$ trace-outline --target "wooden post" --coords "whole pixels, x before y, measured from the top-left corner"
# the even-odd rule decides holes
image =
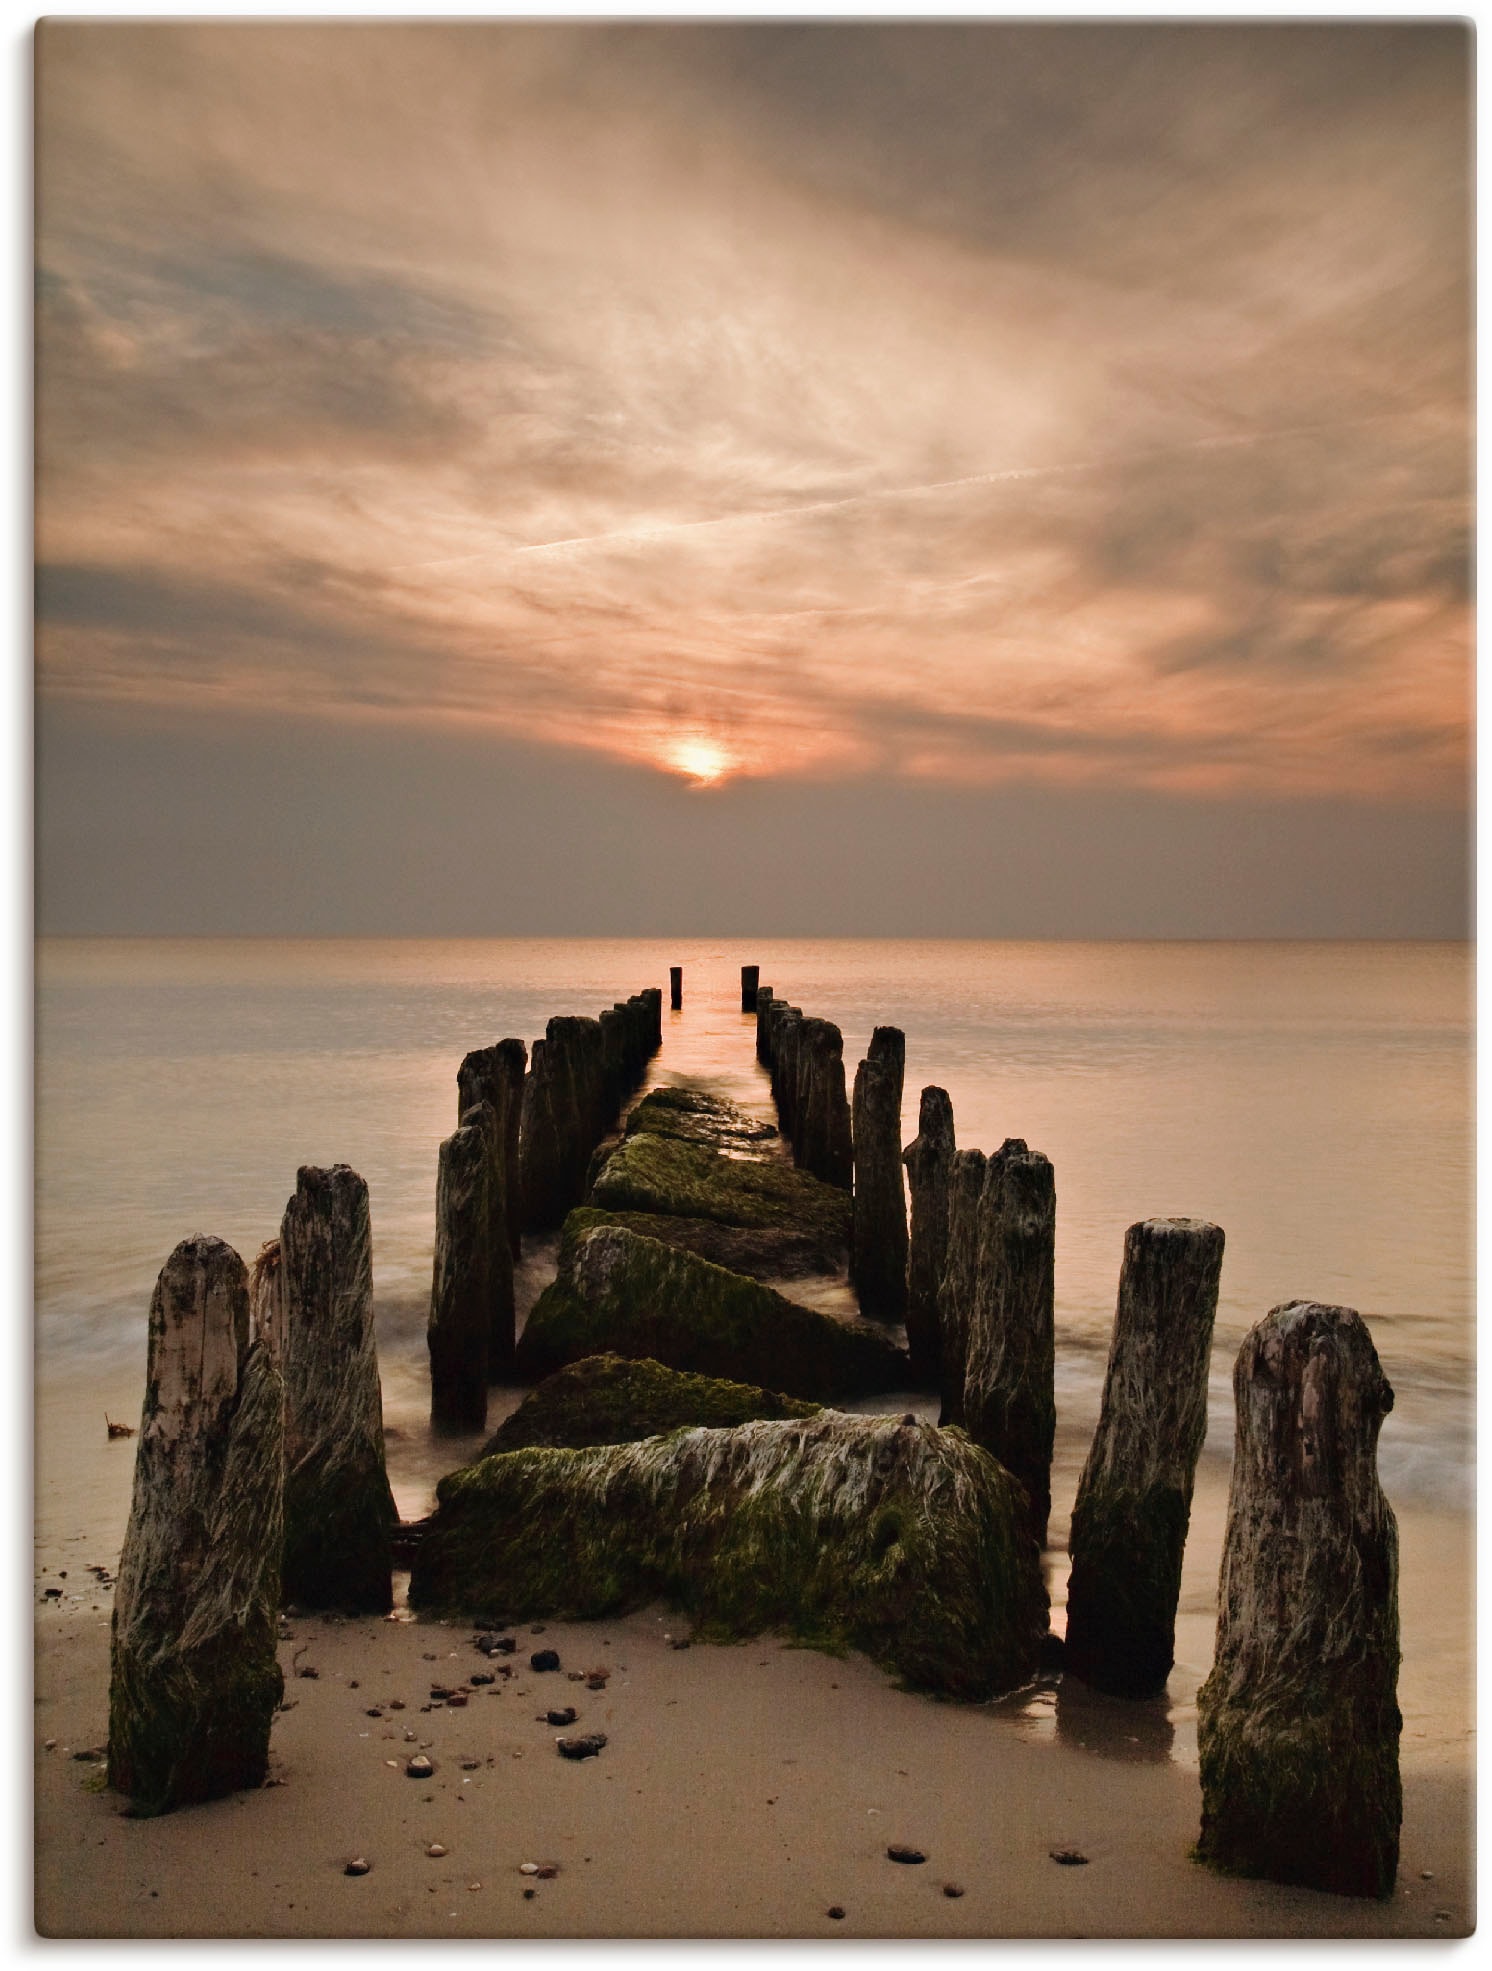
[[[938,1295],[938,1318],[940,1343],[941,1425],[962,1424],[966,1359],[974,1299],[978,1282],[980,1206],[988,1162],[982,1150],[955,1151],[950,1169],[948,1231],[945,1265]]]
[[[751,1013],[755,1011],[759,977],[759,967],[755,965],[743,965],[741,969],[741,1009],[743,1013]]]
[[[513,1260],[521,1256],[522,1193],[520,1169],[520,1138],[523,1092],[527,1059],[526,1049],[521,1039],[507,1038],[493,1046],[468,1053],[458,1070],[457,1125],[466,1111],[481,1102],[489,1103],[499,1123],[495,1168],[500,1189],[503,1228]]]
[[[670,968],[669,974],[670,984],[670,1006],[672,1010],[680,1010],[682,1003],[682,967],[676,966]]]
[[[758,986],[756,1005],[756,1057],[759,1063],[770,1070],[771,1063],[770,1046],[770,1011],[774,1000],[771,986]]]
[[[458,1072],[458,1121],[464,1123],[475,1114],[483,1127],[488,1153],[487,1186],[488,1225],[485,1254],[490,1334],[486,1352],[489,1382],[503,1381],[511,1373],[516,1336],[516,1321],[512,1244],[508,1222],[509,1175],[507,1165],[507,1145],[521,1109],[523,1043],[506,1041],[497,1046],[467,1054]]]
[[[1394,1399],[1365,1324],[1353,1309],[1297,1301],[1274,1308],[1245,1338],[1234,1369],[1236,1431],[1213,1668],[1197,1697],[1202,1819],[1198,1855],[1225,1870],[1350,1895],[1385,1897],[1392,1891],[1398,1858],[1402,1795],[1399,1767],[1397,1527],[1375,1469],[1378,1434]]]
[[[877,1026],[855,1076],[853,1114],[853,1212],[850,1272],[862,1313],[879,1320],[904,1321],[907,1309],[908,1232],[901,1147],[901,1113],[904,1079],[905,1035],[899,1028]]]
[[[850,1110],[845,1088],[842,1033],[836,1024],[811,1016],[799,1021],[795,1107],[797,1130],[794,1140],[795,1163],[823,1181],[847,1190],[852,1186],[854,1169]]]
[[[1100,1420],[1079,1485],[1071,1526],[1065,1669],[1096,1688],[1117,1696],[1144,1697],[1161,1691],[1174,1662],[1174,1629],[1196,1464],[1205,1437],[1210,1353],[1224,1241],[1222,1229],[1199,1219],[1153,1219],[1127,1230]]]
[[[271,1725],[284,1686],[276,1655],[282,1527],[282,1381],[263,1342],[251,1342],[248,1276],[242,1259],[221,1240],[198,1236],[175,1247],[158,1278],[150,1306],[146,1395],[138,1438],[131,1514],[119,1568],[112,1621],[107,1780],[146,1813],[263,1784]]]
[[[918,1136],[901,1157],[909,1175],[910,1217],[906,1321],[909,1355],[918,1385],[938,1387],[940,1371],[938,1292],[947,1257],[950,1183],[955,1145],[953,1107],[946,1091],[934,1085],[921,1090]]]
[[[437,1180],[435,1249],[430,1312],[427,1332],[431,1377],[431,1418],[435,1426],[458,1430],[485,1428],[489,1375],[491,1239],[490,1187],[491,1110],[484,1104],[468,1111],[457,1131],[441,1144]]]
[[[347,1165],[301,1168],[281,1225],[281,1290],[285,1297],[285,1599],[309,1607],[386,1613],[392,1603],[391,1540],[397,1517],[385,1470],[380,1386],[374,1337],[370,1218],[366,1183]]]
[[[1055,1429],[1054,1356],[1054,1174],[1049,1160],[1019,1139],[1008,1139],[989,1161],[979,1212],[978,1280],[971,1313],[966,1360],[962,1423],[972,1437],[992,1453],[1023,1485],[1030,1501],[1032,1533],[1043,1546],[1050,1509],[1050,1471]]]

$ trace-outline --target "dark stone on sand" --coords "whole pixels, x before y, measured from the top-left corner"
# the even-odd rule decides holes
[[[570,1738],[564,1738],[557,1741],[557,1748],[560,1756],[569,1760],[581,1760],[597,1756],[608,1742],[605,1733],[593,1733]]]
[[[560,1659],[558,1653],[551,1649],[542,1649],[531,1654],[529,1667],[536,1672],[547,1672],[558,1671],[560,1667]]]
[[[1050,1851],[1050,1858],[1061,1865],[1070,1866],[1087,1865],[1089,1858],[1075,1850],[1063,1849]]]
[[[893,1844],[888,1846],[886,1851],[888,1859],[899,1864],[912,1865],[926,1863],[926,1855],[916,1848],[902,1844]]]
[[[577,1710],[572,1706],[555,1709],[551,1709],[545,1715],[545,1722],[552,1726],[567,1726],[577,1721]]]

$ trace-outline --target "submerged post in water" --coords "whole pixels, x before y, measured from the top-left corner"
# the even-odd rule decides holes
[[[680,1010],[682,1003],[682,967],[674,966],[669,970],[670,990],[670,1006],[672,1010]]]
[[[905,1036],[899,1028],[878,1025],[855,1077],[852,1122],[854,1204],[850,1272],[862,1313],[879,1320],[902,1321],[907,1308],[908,1235],[901,1144],[901,1113],[904,1078]]]
[[[147,1387],[138,1442],[131,1514],[119,1569],[112,1624],[108,1780],[142,1811],[156,1812],[263,1784],[272,1719],[284,1689],[277,1657],[283,1467],[282,1382],[264,1342],[250,1340],[249,1279],[241,1257],[219,1239],[198,1236],[175,1247],[158,1278],[150,1306]]]
[[[955,1145],[952,1103],[946,1091],[934,1085],[921,1090],[918,1137],[904,1151],[901,1159],[907,1170],[910,1205],[906,1324],[910,1359],[917,1383],[936,1388],[940,1372],[938,1292],[946,1261],[949,1224],[949,1194]]]
[[[1065,1669],[1097,1689],[1119,1696],[1142,1697],[1160,1691],[1173,1665],[1175,1621],[1196,1464],[1206,1434],[1208,1370],[1224,1240],[1221,1228],[1197,1219],[1151,1219],[1127,1230],[1100,1421],[1081,1477],[1071,1527]]]
[[[1213,1668],[1197,1697],[1202,1817],[1198,1856],[1230,1872],[1351,1895],[1385,1897],[1391,1893],[1397,1866],[1401,1815],[1397,1527],[1375,1469],[1378,1434],[1394,1399],[1365,1324],[1350,1308],[1296,1301],[1277,1307],[1246,1336],[1233,1371],[1237,1421]]]
[[[989,1161],[980,1203],[976,1291],[971,1304],[961,1421],[972,1437],[1002,1462],[1025,1487],[1030,1502],[1032,1531],[1043,1546],[1050,1509],[1050,1471],[1055,1434],[1054,1287],[1055,1196],[1053,1167],[1044,1154],[1030,1151],[1022,1139],[1008,1139]]]
[[[380,1385],[374,1337],[369,1203],[366,1182],[348,1165],[302,1167],[282,1221],[280,1290],[285,1298],[286,1445],[284,1594],[307,1607],[386,1613],[392,1604],[391,1539],[397,1517],[385,1469]]]
[[[756,1007],[760,968],[756,965],[743,965],[741,969],[741,1009],[743,1013],[753,1013]]]

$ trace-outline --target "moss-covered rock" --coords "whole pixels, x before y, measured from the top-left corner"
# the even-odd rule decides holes
[[[773,1386],[790,1395],[815,1399],[880,1393],[909,1386],[908,1358],[877,1329],[850,1325],[791,1301],[760,1283],[617,1225],[602,1225],[562,1240],[558,1277],[535,1304],[517,1348],[518,1373],[535,1380],[584,1356],[608,1351],[634,1358],[651,1358],[675,1369]]]
[[[539,1446],[583,1447],[635,1441],[686,1426],[727,1427],[758,1419],[782,1419],[814,1415],[820,1407],[743,1383],[672,1370],[653,1360],[635,1360],[609,1354],[587,1356],[547,1377],[503,1424],[483,1449],[481,1456]]]
[[[409,1597],[415,1606],[479,1616],[595,1618],[663,1600],[688,1612],[703,1640],[735,1640],[770,1630],[831,1651],[857,1647],[914,1686],[976,1701],[1015,1687],[1034,1675],[1048,1604],[1020,1490],[1000,1465],[955,1429],[831,1412],[805,1420],[751,1422],[732,1429],[689,1429],[631,1444],[585,1449],[533,1449],[487,1458],[440,1481],[436,1513],[417,1552]]]
[[[846,1193],[774,1158],[731,1156],[702,1144],[644,1128],[627,1137],[612,1154],[594,1182],[589,1202],[607,1211],[656,1213],[683,1219],[704,1219],[735,1227],[787,1230],[812,1239],[837,1265],[848,1250],[851,1203]]]
[[[611,1212],[587,1205],[570,1213],[565,1223],[565,1237],[604,1224],[619,1225],[754,1279],[792,1279],[808,1275],[833,1276],[842,1270],[842,1253],[835,1243],[811,1231],[802,1231],[793,1226],[741,1227],[710,1219],[677,1217],[651,1212]]]
[[[770,1146],[780,1140],[777,1129],[720,1098],[691,1085],[670,1085],[651,1090],[627,1118],[625,1133],[628,1137],[641,1133],[655,1134],[729,1151],[736,1155],[766,1157],[772,1154]]]

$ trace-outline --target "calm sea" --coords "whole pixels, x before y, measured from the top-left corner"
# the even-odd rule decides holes
[[[1244,1331],[1276,1302],[1301,1296],[1350,1305],[1366,1317],[1399,1400],[1382,1433],[1381,1471],[1391,1498],[1462,1506],[1472,1487],[1471,948],[1456,944],[1261,944],[606,940],[372,941],[46,940],[37,958],[36,1279],[39,1537],[48,1545],[119,1539],[127,1509],[132,1447],[105,1443],[100,1412],[138,1422],[150,1289],[171,1246],[197,1230],[223,1236],[248,1259],[275,1233],[300,1163],[350,1162],[370,1183],[380,1348],[395,1489],[406,1512],[424,1510],[434,1473],[460,1460],[427,1437],[422,1325],[429,1291],[437,1144],[455,1125],[455,1070],[465,1050],[511,1034],[532,1042],[553,1013],[592,1013],[684,966],[684,1009],[668,1013],[654,1080],[700,1077],[766,1115],[771,1102],[754,1054],[754,1021],[739,1014],[739,965],[754,961],[777,994],[842,1026],[850,1075],[876,1023],[907,1033],[906,1140],[915,1135],[919,1089],[938,1082],[952,1095],[959,1146],[991,1150],[1016,1135],[1052,1157],[1057,1183],[1058,1398],[1063,1429],[1087,1434],[1096,1418],[1124,1229],[1140,1217],[1186,1214],[1216,1220],[1226,1231],[1208,1454],[1226,1457],[1231,1441],[1230,1365]]]

